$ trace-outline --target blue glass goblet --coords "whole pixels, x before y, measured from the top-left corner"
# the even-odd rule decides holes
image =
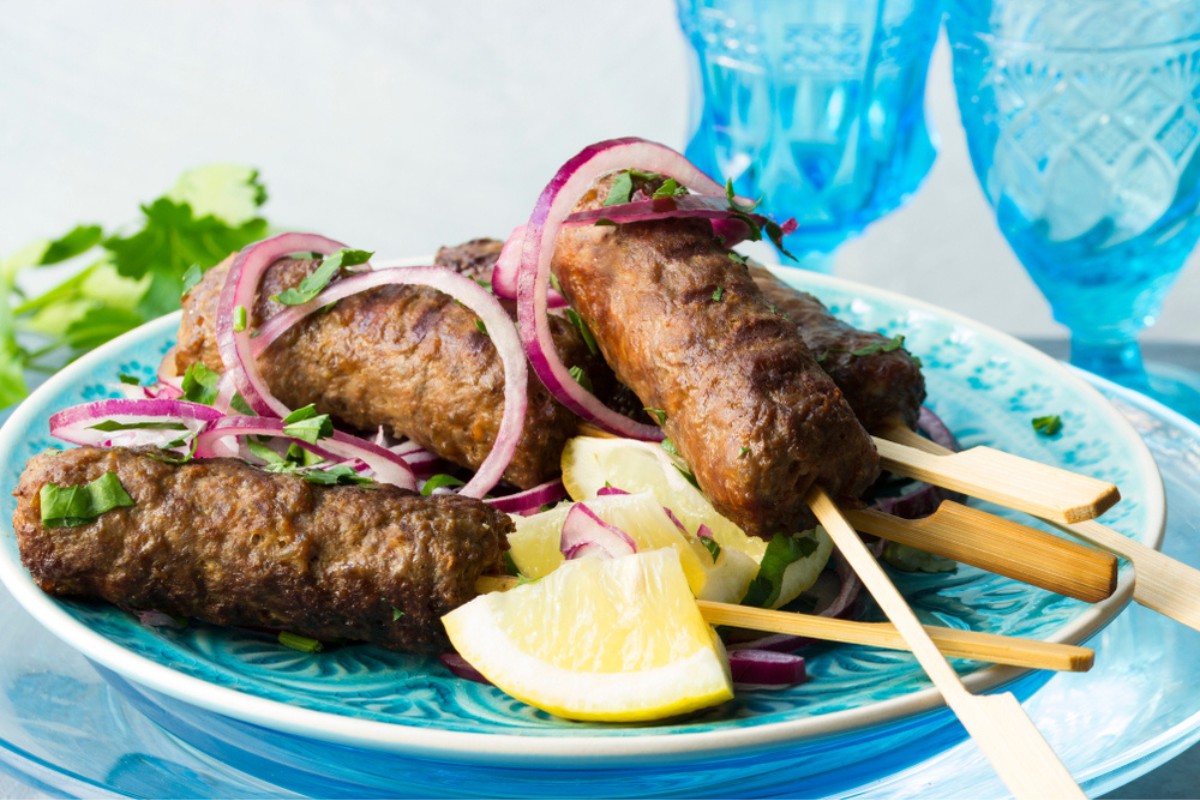
[[[807,257],[803,265],[828,271],[832,264],[827,255],[845,240],[903,203],[927,174],[935,156],[924,114],[925,75],[941,19],[940,0],[678,0],[680,25],[695,55],[691,138],[685,154],[705,172],[720,180],[732,179],[739,195],[763,199],[763,209],[780,220],[795,216],[801,227],[786,242],[790,251]]]
[[[974,167],[1008,242],[1052,307],[1054,317],[1070,329],[1072,364],[1158,397],[1187,415],[1200,419],[1200,382],[1148,374],[1136,338],[1156,318],[1165,295],[1200,236],[1200,1],[1184,0],[949,0],[947,18],[959,104]]]

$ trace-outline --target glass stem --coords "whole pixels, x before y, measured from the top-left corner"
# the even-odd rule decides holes
[[[1071,340],[1070,363],[1075,366],[1093,373],[1124,386],[1138,390],[1146,390],[1149,384],[1139,345],[1135,339],[1108,341],[1094,341],[1074,336]]]

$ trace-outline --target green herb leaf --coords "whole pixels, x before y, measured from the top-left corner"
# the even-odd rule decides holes
[[[743,458],[750,452],[748,447],[743,446],[739,448],[738,457]]]
[[[396,607],[392,607],[392,621],[397,622],[406,615],[404,611]]]
[[[465,482],[449,474],[440,473],[432,476],[421,487],[420,494],[426,497],[431,496],[435,490],[446,487],[461,486],[465,485]]]
[[[584,369],[578,366],[571,366],[568,371],[571,377],[581,386],[589,392],[593,392],[593,385],[589,377]]]
[[[1031,422],[1034,429],[1040,435],[1049,437],[1054,436],[1060,433],[1063,426],[1063,422],[1061,416],[1057,415],[1047,415],[1033,418]]]
[[[667,453],[676,458],[680,458],[682,457],[673,441],[669,437],[663,439],[660,443],[660,445]]]
[[[720,286],[712,293],[712,302],[720,302],[724,296],[725,290],[724,286]]]
[[[889,353],[903,348],[905,341],[905,335],[896,335],[884,342],[870,345],[851,351],[852,356],[859,357],[883,353]]]
[[[206,405],[212,405],[218,394],[218,384],[220,380],[220,374],[210,369],[200,362],[194,362],[187,368],[181,383],[181,388],[183,392],[183,399]]]
[[[103,238],[103,232],[101,227],[96,225],[79,225],[60,238],[49,243],[38,262],[39,265],[49,265],[62,262],[81,254],[99,244]]]
[[[42,524],[48,527],[72,527],[89,523],[101,515],[116,508],[134,506],[135,502],[122,486],[117,475],[112,472],[107,472],[98,478],[81,486],[61,487],[53,483],[44,484],[39,491]]]
[[[712,537],[699,537],[700,543],[710,552],[713,562],[716,563],[720,555],[721,549],[720,545]]]
[[[342,464],[324,469],[309,469],[300,471],[296,473],[309,482],[320,485],[344,485],[375,486],[375,480],[362,475],[347,465]]]
[[[241,305],[237,305],[234,310],[234,319],[233,328],[234,332],[244,332],[248,323],[248,316],[246,308]]]
[[[286,647],[303,652],[314,653],[319,652],[324,648],[320,641],[307,637],[285,631],[278,634],[278,643]]]
[[[742,265],[746,265],[748,261],[747,257],[733,250],[727,252],[727,258],[735,263]]]
[[[477,330],[484,335],[489,335],[485,324],[481,319],[477,318],[476,317],[475,323]]]
[[[685,187],[681,186],[672,178],[667,178],[657,190],[652,195],[653,199],[672,198],[687,195],[688,191]]]
[[[576,327],[592,355],[599,355],[599,350],[595,339],[587,324],[577,312],[571,308],[566,308],[566,315],[571,323]]]
[[[123,384],[141,387],[142,386],[141,379],[135,376],[124,373],[118,373],[118,380]]]
[[[194,263],[184,272],[181,280],[182,286],[181,297],[186,296],[189,291],[199,283],[203,276],[203,271],[198,264]]]
[[[248,416],[258,416],[254,410],[249,405],[239,392],[235,392],[230,401],[230,407],[239,413]]]
[[[645,407],[643,410],[655,418],[660,427],[666,424],[667,418],[667,412],[663,409]]]
[[[283,434],[314,444],[320,439],[330,437],[333,433],[333,426],[328,414],[318,414],[313,403],[294,411],[290,414],[283,418]]]
[[[603,205],[606,207],[630,202],[630,200],[633,190],[633,178],[629,171],[625,171],[618,174],[614,179],[611,185],[607,196]]]
[[[188,430],[187,426],[180,423],[144,421],[127,423],[121,423],[110,419],[88,427],[89,429],[98,430],[104,432],[109,432],[131,430]]]
[[[344,248],[324,258],[318,268],[308,275],[295,287],[288,288],[272,298],[281,303],[290,306],[301,305],[314,299],[330,282],[337,273],[344,267],[356,266],[365,263],[373,256],[374,252]]]
[[[789,565],[813,554],[817,549],[817,541],[810,535],[790,536],[777,533],[768,544],[757,575],[750,585],[741,604],[767,608],[771,607],[779,597],[784,573]]]

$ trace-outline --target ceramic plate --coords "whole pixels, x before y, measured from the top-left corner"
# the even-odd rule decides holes
[[[841,750],[861,738],[859,756],[882,746],[881,730],[891,732],[890,747],[928,726],[940,702],[910,655],[846,646],[821,646],[808,653],[810,682],[787,690],[741,690],[735,701],[703,713],[655,725],[621,726],[567,723],[527,707],[495,689],[451,677],[435,659],[388,652],[370,646],[347,646],[312,655],[289,650],[261,635],[194,624],[180,631],[147,628],[110,606],[54,600],[38,590],[19,562],[13,535],[0,544],[0,576],[19,602],[49,630],[109,671],[155,695],[283,733],[386,752],[470,763],[555,766],[648,764],[797,747],[799,743],[835,741]],[[907,347],[922,359],[929,382],[929,403],[966,445],[985,444],[1115,482],[1125,499],[1102,519],[1120,532],[1157,547],[1164,523],[1163,489],[1152,457],[1132,429],[1098,393],[1048,358],[1010,338],[951,313],[908,298],[822,276],[788,273],[786,277],[820,295],[839,315],[858,326],[907,335]],[[955,574],[898,576],[897,583],[926,622],[1057,641],[1080,642],[1098,630],[1129,600],[1132,576],[1123,569],[1121,586],[1112,599],[1093,607],[962,566]],[[10,520],[15,501],[9,494],[27,457],[55,445],[46,431],[49,414],[68,405],[114,395],[118,372],[150,377],[163,353],[173,344],[177,314],[146,325],[84,357],[44,384],[0,430],[3,518]],[[1007,684],[1028,695],[1049,676],[964,662],[954,663],[975,691]],[[1063,433],[1050,439],[1036,434],[1029,420],[1046,413],[1063,416]]]

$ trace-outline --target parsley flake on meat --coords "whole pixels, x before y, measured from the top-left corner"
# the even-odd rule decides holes
[[[115,473],[107,472],[85,485],[64,487],[51,483],[44,484],[39,491],[42,524],[48,527],[72,527],[87,524],[106,512],[122,507],[129,507],[137,504],[126,491]]]

